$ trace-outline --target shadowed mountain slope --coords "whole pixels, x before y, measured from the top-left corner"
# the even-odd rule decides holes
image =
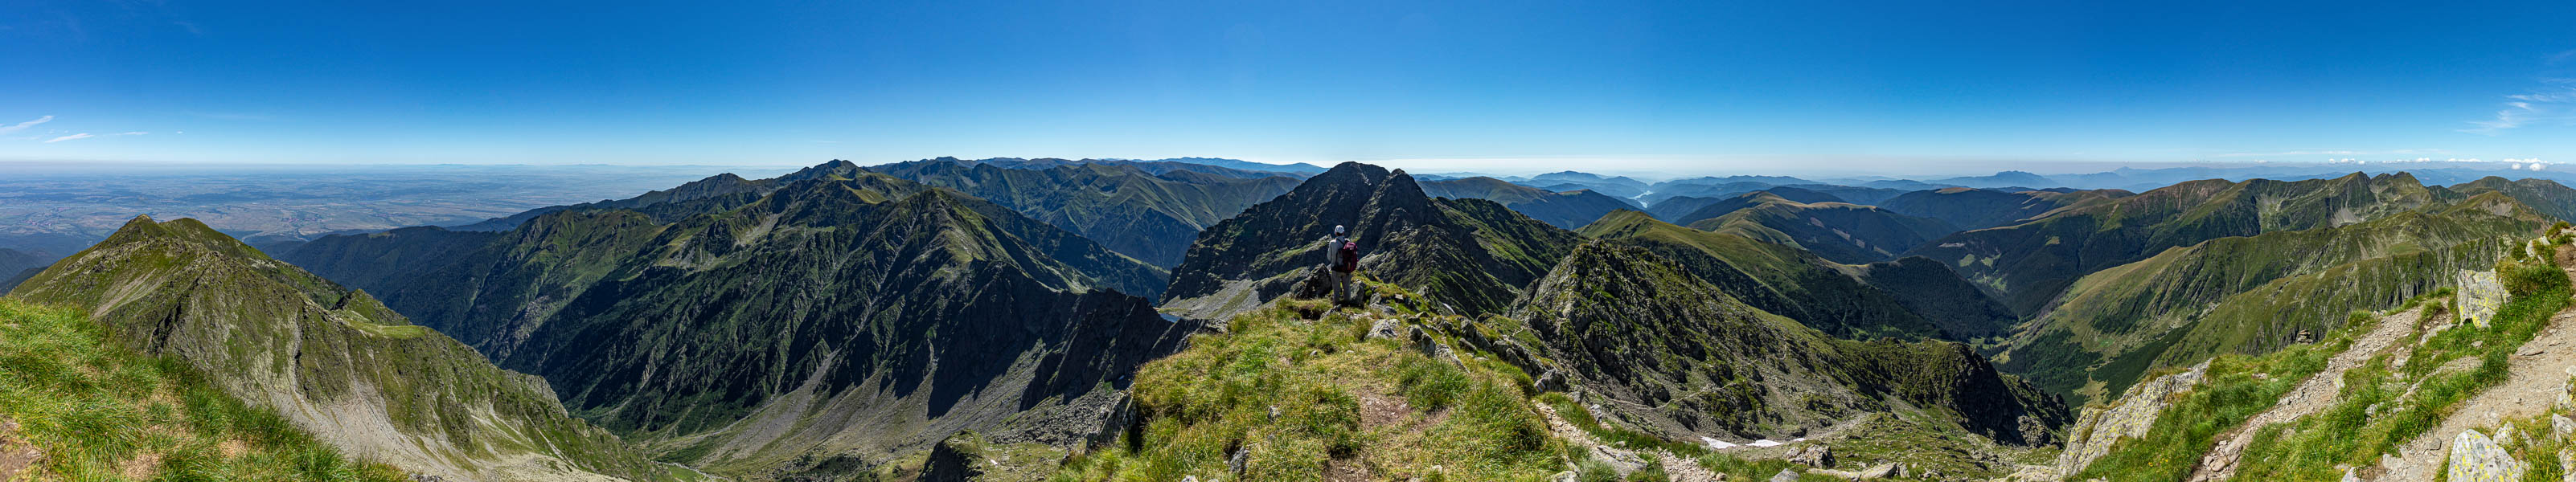
[[[1906,215],[1939,219],[1964,230],[1972,230],[2016,224],[2066,206],[2132,195],[2124,191],[2110,190],[2063,193],[2044,191],[2007,192],[1972,188],[1947,188],[1936,190],[1916,191],[1897,196],[1878,205],[1888,210]]]
[[[390,304],[471,342],[503,364],[548,378],[578,415],[669,450],[665,457],[752,479],[822,476],[881,463],[925,448],[961,429],[1010,440],[1072,447],[1095,437],[1135,365],[1176,350],[1195,323],[1165,321],[1144,296],[1160,288],[1161,271],[1060,229],[984,200],[835,163],[778,181],[766,194],[739,193],[636,210],[580,209],[544,214],[507,233],[458,233],[428,228],[322,239],[291,252],[355,283],[382,283]]]

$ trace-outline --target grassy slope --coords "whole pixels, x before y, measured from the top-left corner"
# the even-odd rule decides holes
[[[2463,197],[2446,189],[2426,188],[2409,175],[2401,173],[2370,177],[2355,174],[2339,178],[2286,182],[2259,179],[2236,183],[2219,180],[2189,181],[2131,196],[2077,202],[2022,224],[1957,233],[1917,247],[1906,253],[1954,263],[1964,276],[2002,295],[2004,302],[2018,313],[2037,315],[2079,278],[2095,271],[2144,259],[2166,250],[2217,238],[2309,229],[2377,218]]]
[[[1321,304],[1292,304],[1296,307],[1267,309],[1235,317],[1227,334],[1200,334],[1186,351],[1143,367],[1133,390],[1147,424],[1121,447],[1094,453],[1071,464],[1054,480],[1114,480],[1167,481],[1194,474],[1204,480],[1321,480],[1326,472],[1352,466],[1379,479],[1419,477],[1453,480],[1535,480],[1562,470],[1568,443],[1550,435],[1545,421],[1524,399],[1529,376],[1504,364],[1479,363],[1460,368],[1389,340],[1361,340],[1370,325],[1347,311],[1326,312]],[[1248,451],[1247,471],[1239,477],[1229,477],[1227,459],[1234,446]]]
[[[74,311],[0,299],[0,417],[16,422],[23,434],[0,434],[0,438],[25,438],[46,454],[35,469],[44,476],[70,480],[213,480],[408,481],[404,474],[387,466],[350,460],[270,411],[253,408],[227,395],[184,362],[170,357],[146,357],[108,342],[106,330]]]
[[[297,417],[298,422],[313,430],[349,429],[333,442],[371,450],[401,451],[401,444],[432,440],[415,458],[386,455],[387,461],[434,473],[525,455],[553,457],[592,472],[647,477],[660,471],[611,435],[565,415],[542,380],[498,369],[470,348],[403,319],[362,292],[348,290],[267,256],[190,218],[159,223],[139,217],[106,240],[15,289],[13,299],[90,310],[116,343],[158,355],[171,355],[213,376],[210,382],[237,396],[271,404],[293,405],[308,414],[342,402],[378,407],[399,435],[369,432],[376,422],[361,415]]]
[[[1894,299],[1864,285],[1832,262],[1794,247],[1758,241],[1738,235],[1695,230],[1657,221],[1632,210],[1613,214],[1578,232],[1584,236],[1647,249],[1678,263],[1680,267],[1756,308],[1790,317],[1837,336],[1863,338],[1881,336],[1921,337],[1935,334],[1938,328],[1898,304]]]
[[[2500,196],[2482,195],[2436,213],[2403,212],[2357,224],[2211,240],[2091,274],[2074,284],[2057,304],[2016,338],[2005,365],[2054,391],[2091,397],[2117,393],[2153,367],[2190,365],[2220,353],[2255,353],[2284,346],[2302,330],[2319,333],[2335,329],[2346,311],[2381,309],[2446,284],[2457,269],[2482,267],[2504,251],[2509,237],[2539,229],[2545,219]]]
[[[2404,366],[2393,366],[2389,355],[2381,355],[2348,372],[2334,406],[2287,424],[2262,427],[2239,461],[2239,480],[2334,480],[2341,476],[2336,465],[2363,466],[2376,463],[2379,455],[2435,426],[2454,406],[2482,387],[2502,381],[2506,357],[2547,324],[2548,317],[2569,305],[2567,280],[2553,265],[2530,270],[2539,260],[2506,261],[2500,268],[2538,272],[2502,307],[2490,327],[2463,325],[2445,331],[2408,352]],[[2281,395],[2324,367],[2325,359],[2349,347],[2357,334],[2371,329],[2372,317],[2356,314],[2353,320],[2315,344],[2299,345],[2255,356],[2232,354],[2216,356],[2201,384],[2163,410],[2143,438],[2124,440],[2070,480],[2102,478],[2115,482],[2159,482],[2181,480],[2214,444],[2214,438],[2277,403]],[[2449,304],[2447,292],[2438,292],[2406,302],[2391,312],[2408,310],[2426,303]],[[2435,368],[2459,359],[2477,359],[2474,369],[2436,372]],[[2406,382],[2427,378],[2418,390],[2408,392]]]

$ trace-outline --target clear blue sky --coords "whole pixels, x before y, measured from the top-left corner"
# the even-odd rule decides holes
[[[15,0],[0,4],[0,160],[198,162],[256,162],[808,164],[833,157],[875,162],[942,156],[1117,157],[1221,156],[1268,162],[1380,161],[1425,170],[1903,172],[2112,163],[2508,158],[2576,162],[2576,62],[2576,2],[1943,2],[1136,2],[1048,3],[954,1],[909,3],[189,2]]]

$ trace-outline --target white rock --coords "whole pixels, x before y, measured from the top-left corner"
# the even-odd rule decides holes
[[[2518,482],[2527,468],[2525,464],[2515,459],[2489,437],[2474,430],[2467,430],[2458,435],[2449,449],[2447,476],[2448,482]]]

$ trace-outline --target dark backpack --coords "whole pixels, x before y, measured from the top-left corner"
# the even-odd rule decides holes
[[[1339,248],[1338,264],[1332,268],[1337,271],[1347,273],[1356,271],[1359,263],[1359,250],[1355,241],[1345,241]]]

